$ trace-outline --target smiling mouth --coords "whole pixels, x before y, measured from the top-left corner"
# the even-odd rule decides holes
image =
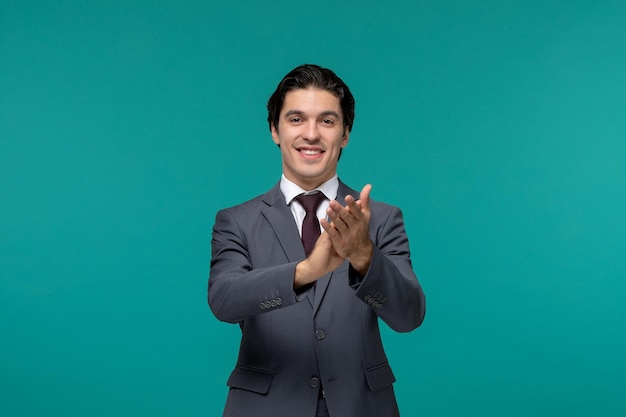
[[[317,149],[298,149],[299,152],[307,156],[315,156],[320,154],[324,152],[324,151]]]

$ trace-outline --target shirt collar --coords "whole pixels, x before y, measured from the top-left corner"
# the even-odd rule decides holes
[[[289,205],[294,198],[299,195],[304,193],[307,194],[317,191],[321,192],[330,200],[336,199],[339,185],[338,177],[336,174],[330,179],[313,190],[307,191],[297,185],[286,178],[284,174],[282,174],[280,182],[280,189],[285,198],[286,204]]]

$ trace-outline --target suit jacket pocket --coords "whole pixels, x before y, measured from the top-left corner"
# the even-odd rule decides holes
[[[227,382],[227,385],[232,388],[237,388],[261,394],[267,394],[273,377],[271,372],[259,369],[240,366],[238,364],[231,374]]]
[[[364,371],[367,383],[369,387],[372,391],[376,391],[389,386],[396,381],[395,377],[388,363],[384,363],[375,367],[370,368]]]

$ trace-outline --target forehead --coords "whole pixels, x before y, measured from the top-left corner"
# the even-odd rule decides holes
[[[315,88],[308,88],[304,89],[297,89],[289,91],[285,96],[280,114],[295,110],[303,112],[324,112],[333,111],[340,115],[341,115],[340,99],[326,90]]]

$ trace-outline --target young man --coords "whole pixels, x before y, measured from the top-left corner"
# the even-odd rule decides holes
[[[354,117],[354,99],[347,85],[330,70],[314,65],[301,65],[285,76],[268,102],[268,118],[272,139],[280,147],[283,174],[279,183],[266,193],[242,204],[219,212],[213,229],[212,254],[208,299],[210,307],[218,319],[241,325],[242,337],[237,365],[227,381],[230,388],[223,416],[229,417],[312,417],[319,416],[346,417],[398,417],[398,410],[392,385],[395,379],[384,351],[378,327],[379,318],[396,331],[407,332],[420,326],[425,314],[425,297],[411,266],[408,241],[399,208],[369,200],[371,185],[366,185],[360,193],[343,184],[337,177],[337,164],[343,148],[347,146]]]

